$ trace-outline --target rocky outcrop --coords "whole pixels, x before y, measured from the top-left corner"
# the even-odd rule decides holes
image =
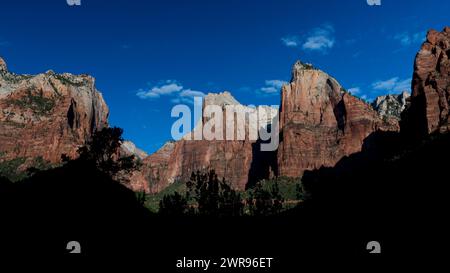
[[[399,120],[401,119],[401,113],[406,108],[407,100],[410,96],[408,92],[405,91],[400,94],[396,95],[390,95],[380,96],[375,99],[372,103],[372,107],[376,110],[381,117],[385,119],[392,118]]]
[[[140,160],[141,160],[145,159],[148,155],[147,153],[137,147],[136,146],[133,142],[129,141],[123,141],[122,146],[121,144],[120,156],[122,157],[133,156]]]
[[[141,183],[135,182],[132,188],[152,192],[157,192],[178,180],[187,180],[193,171],[208,169],[214,169],[219,177],[224,177],[234,188],[244,190],[248,182],[257,179],[259,176],[268,177],[270,171],[269,164],[276,164],[276,152],[267,152],[262,156],[258,155],[260,147],[255,140],[250,140],[247,133],[245,139],[239,140],[194,140],[191,133],[190,133],[179,141],[166,143],[160,150],[143,160],[141,169],[133,174],[132,178],[141,179]],[[226,105],[237,105],[242,106],[243,111],[249,110],[249,108],[241,105],[228,91],[217,94],[209,94],[204,98],[203,107],[210,105],[221,106],[224,114]],[[264,117],[266,122],[275,117],[277,111],[272,109],[271,116]],[[246,132],[248,132],[248,126],[257,126],[249,122],[246,126]],[[202,123],[206,123],[208,119],[204,118]],[[227,126],[224,117],[225,127]]]
[[[135,191],[158,192],[177,180],[186,181],[194,170],[214,169],[219,177],[224,177],[234,188],[242,190],[258,180],[275,176],[300,177],[304,171],[334,165],[343,157],[360,151],[366,138],[372,133],[378,131],[399,131],[398,113],[404,108],[407,95],[379,97],[372,106],[348,93],[333,77],[309,65],[298,62],[293,66],[291,82],[282,87],[280,112],[269,107],[258,107],[270,111],[268,116],[257,116],[258,122],[245,123],[245,137],[237,140],[204,140],[192,140],[192,136],[198,127],[178,141],[166,143],[159,151],[148,156],[131,142],[124,142],[121,149],[121,156],[134,155],[140,159],[141,167],[121,181]],[[77,148],[88,140],[94,132],[108,125],[108,109],[101,95],[95,88],[93,78],[87,75],[57,74],[51,71],[36,75],[19,75],[9,72],[4,61],[0,58],[0,162],[18,158],[31,159],[40,158],[51,163],[59,163],[62,153],[75,158]],[[280,122],[280,143],[277,151],[261,152],[260,141],[249,138],[249,131],[259,130],[274,119]],[[239,111],[250,112],[256,110],[242,105],[228,92],[205,96],[203,106],[216,105],[224,116],[228,105],[240,106]],[[428,89],[429,75],[426,82],[415,81],[419,86],[413,93]],[[448,73],[444,56],[440,57],[439,73]],[[442,76],[432,85],[441,90],[447,79]],[[446,113],[444,106],[440,107],[439,117]],[[431,104],[423,104],[428,109],[434,109]],[[202,118],[203,124],[208,122],[209,118]],[[413,97],[411,105],[418,105]],[[416,71],[418,77],[424,73]],[[223,119],[226,128],[227,118]],[[441,48],[445,46],[438,43]]]
[[[297,61],[293,68],[291,82],[283,86],[282,91],[280,118],[281,137],[278,152],[278,176],[298,177],[302,175],[305,170],[310,170],[326,166],[333,166],[343,157],[360,151],[366,137],[377,130],[390,131],[399,131],[398,121],[391,119],[384,121],[370,105],[346,92],[336,80],[324,72]]]
[[[60,163],[62,153],[73,158],[77,156],[77,149],[89,139],[94,131],[98,130],[108,125],[108,118],[109,110],[102,96],[95,87],[95,79],[87,75],[57,74],[52,71],[36,75],[18,75],[8,71],[5,61],[0,58],[0,161],[6,161],[21,158],[26,162],[39,158],[50,163]]]
[[[134,176],[139,179],[143,179],[142,183],[135,183],[134,188],[151,192],[157,192],[178,180],[187,180],[193,171],[210,168],[214,169],[220,177],[224,177],[234,188],[243,189],[253,182],[275,175],[293,177],[300,177],[304,171],[326,166],[333,166],[343,157],[360,151],[367,136],[378,130],[387,131],[399,131],[399,126],[397,117],[382,117],[370,105],[346,92],[336,80],[325,73],[308,65],[297,62],[294,66],[290,84],[283,86],[281,110],[279,116],[281,130],[279,136],[281,141],[278,150],[273,152],[262,152],[257,142],[248,139],[229,141],[185,140],[192,138],[191,133],[179,141],[166,143],[159,151],[143,160],[143,166]],[[210,94],[204,98],[204,105],[217,105],[222,106],[240,104],[227,92],[217,94]],[[203,118],[204,123],[208,120]]]
[[[446,132],[450,130],[449,110],[450,96],[450,27],[447,27],[441,32],[430,30],[427,35],[427,39],[423,44],[415,59],[412,87],[411,102],[404,114],[402,118],[402,132],[406,135],[414,136],[419,138],[428,134],[435,132]]]
[[[159,192],[167,186],[175,181],[175,179],[178,175],[175,170],[175,166],[177,166],[176,159],[177,154],[175,151],[176,142],[170,141],[163,145],[160,149],[143,160],[139,169],[133,172],[129,180],[129,187],[135,191],[141,191],[151,193]]]

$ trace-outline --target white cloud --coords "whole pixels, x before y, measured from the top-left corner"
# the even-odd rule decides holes
[[[200,91],[190,90],[192,89],[186,89],[188,90],[183,90],[180,94],[181,97],[204,97],[206,94]]]
[[[403,46],[408,46],[419,43],[425,41],[426,33],[424,32],[411,33],[407,32],[403,32],[394,36],[394,39],[399,41]]]
[[[276,87],[274,88],[281,89],[282,86],[287,83],[287,82],[280,80],[266,80],[265,83],[266,85]]]
[[[334,27],[330,24],[324,24],[321,26],[313,29],[305,39],[300,39],[299,36],[293,35],[283,37],[281,40],[285,46],[290,47],[297,47],[301,46],[303,50],[315,51],[319,51],[326,52],[326,50],[330,49],[334,46],[335,42],[334,33]]]
[[[262,87],[260,90],[264,93],[269,94],[276,93],[278,92],[278,88],[277,90],[276,88],[271,86],[272,87]]]
[[[399,77],[394,77],[392,78],[387,80],[374,82],[371,87],[376,90],[391,91],[397,92],[401,92],[406,90],[409,91],[411,87],[411,78],[401,80]]]
[[[326,24],[313,30],[310,35],[303,44],[302,47],[304,50],[319,51],[325,51],[332,48],[333,47],[335,43],[334,34],[334,29],[332,25]]]
[[[356,95],[360,93],[361,91],[360,87],[354,87],[347,90],[351,93],[351,94]]]
[[[281,39],[284,45],[288,47],[297,47],[300,43],[299,37],[297,36],[289,36],[281,38]]]
[[[266,80],[265,82],[265,86],[260,88],[259,91],[261,93],[268,95],[273,95],[278,93],[278,92],[284,84],[288,83],[287,82],[280,80]]]
[[[156,99],[162,96],[167,96],[172,97],[171,101],[174,103],[193,103],[193,97],[204,97],[206,93],[190,89],[184,89],[182,85],[176,82],[171,80],[167,80],[162,84],[154,86],[146,91],[142,89],[138,90],[136,94],[139,98],[144,99]]]
[[[157,94],[153,93],[149,91],[146,91],[142,89],[139,89],[136,95],[140,98],[143,99],[157,98],[160,96]]]
[[[184,87],[172,81],[165,81],[167,82],[163,85],[159,85],[152,87],[149,91],[145,91],[141,89],[137,94],[137,96],[143,99],[152,98],[157,98],[161,96],[162,95],[168,95],[177,92],[181,91]]]

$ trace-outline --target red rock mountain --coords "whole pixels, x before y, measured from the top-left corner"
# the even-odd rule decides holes
[[[133,174],[130,180],[131,186],[134,190],[143,190],[149,192],[158,192],[177,180],[184,180],[188,179],[193,171],[211,168],[215,170],[219,177],[225,177],[232,186],[239,189],[245,189],[247,182],[261,175],[264,177],[269,176],[270,169],[268,164],[275,163],[275,152],[262,155],[258,151],[260,145],[255,145],[256,141],[249,140],[247,135],[244,140],[216,140],[212,141],[204,140],[189,140],[183,139],[179,141],[166,143],[160,150],[143,160],[143,165],[141,169]],[[208,94],[204,99],[204,107],[207,105],[217,105],[223,108],[226,105],[240,105],[238,101],[228,92],[224,92],[217,94]]]
[[[291,82],[282,86],[280,111],[278,116],[280,124],[280,142],[277,152],[260,152],[258,143],[248,139],[229,141],[190,141],[185,139],[166,143],[157,153],[147,156],[133,145],[126,144],[124,154],[137,153],[142,159],[142,167],[132,174],[127,185],[136,191],[157,192],[178,180],[186,180],[194,170],[214,168],[220,177],[225,177],[234,188],[243,189],[250,183],[275,175],[281,176],[298,177],[306,170],[335,165],[343,157],[360,151],[365,139],[375,131],[399,131],[398,113],[404,108],[401,121],[403,134],[424,135],[437,131],[443,132],[450,130],[449,111],[450,85],[450,28],[445,28],[443,32],[431,31],[416,58],[412,86],[412,96],[407,99],[405,94],[396,97],[390,96],[380,97],[373,106],[349,94],[333,77],[309,65],[298,62],[293,66]],[[76,148],[87,140],[94,131],[107,125],[108,110],[101,96],[94,87],[94,79],[86,75],[75,76],[70,74],[58,75],[50,71],[39,75],[17,75],[8,71],[5,62],[0,58],[0,161],[19,157],[30,158],[42,157],[51,162],[59,162],[61,154],[75,155]],[[209,95],[204,99],[204,105],[235,105],[240,104],[227,92]]]
[[[279,150],[271,152],[261,152],[259,144],[254,140],[249,140],[248,135],[242,140],[189,141],[185,139],[175,142],[169,142],[154,154],[148,156],[128,142],[124,144],[123,155],[134,154],[141,158],[143,164],[140,169],[133,173],[126,183],[131,188],[137,191],[156,192],[160,191],[175,181],[188,179],[193,170],[213,168],[220,177],[225,177],[234,188],[243,189],[250,183],[275,175],[296,177],[301,175],[304,170],[333,165],[344,156],[359,151],[365,137],[377,130],[398,130],[397,120],[383,121],[370,105],[352,96],[343,89],[336,80],[323,72],[298,62],[293,66],[292,81],[282,88],[282,103],[279,118],[281,129]],[[17,75],[8,71],[5,63],[1,59],[0,66],[0,160],[5,161],[17,158],[23,158],[30,162],[39,157],[52,163],[58,163],[63,153],[75,158],[77,148],[88,140],[94,131],[107,126],[108,109],[101,95],[95,88],[93,78],[86,75],[56,74],[51,71],[37,75]],[[217,94],[210,94],[205,97],[204,105],[217,105],[223,108],[227,105],[241,105],[227,92]],[[273,116],[265,118],[270,120]]]
[[[215,169],[220,177],[224,177],[237,189],[245,189],[248,183],[253,183],[260,179],[267,178],[273,175],[299,177],[304,171],[325,166],[333,166],[343,157],[361,150],[364,139],[370,134],[378,130],[399,131],[398,120],[393,118],[383,118],[367,103],[347,93],[337,81],[325,73],[308,65],[297,62],[292,69],[292,82],[282,87],[281,111],[279,115],[280,125],[280,144],[277,152],[261,152],[256,142],[247,140],[237,141],[189,141],[183,140],[167,143],[158,151],[144,160],[142,168],[134,174],[132,187],[136,190],[143,190],[151,192],[158,192],[177,180],[187,180],[193,170],[209,168]],[[205,99],[205,105],[213,105],[240,104],[226,91],[220,94],[209,94]]]
[[[22,158],[29,163],[37,158],[53,163],[60,162],[62,153],[72,157],[78,156],[76,152],[79,145],[83,145],[91,136],[92,132],[108,125],[108,118],[109,110],[101,94],[96,90],[94,78],[88,75],[56,74],[52,71],[36,75],[18,75],[8,71],[6,64],[0,57],[0,161]]]
[[[305,170],[310,170],[325,166],[333,166],[343,157],[360,151],[365,137],[378,130],[395,131],[399,129],[397,120],[387,118],[385,122],[370,105],[346,92],[336,80],[327,74],[308,65],[297,62],[294,66],[292,73],[292,79],[290,83],[282,87],[280,119],[281,137],[278,153],[278,176],[298,177],[302,175]]]
[[[447,27],[441,32],[430,30],[427,35],[427,39],[423,44],[415,59],[411,99],[410,104],[403,118],[402,130],[407,134],[414,135],[420,137],[437,131],[442,132],[446,132],[450,130],[449,108],[450,99],[450,27]]]

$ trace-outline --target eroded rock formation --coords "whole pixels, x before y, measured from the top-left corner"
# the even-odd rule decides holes
[[[450,130],[449,110],[450,96],[450,27],[447,27],[441,32],[430,30],[427,35],[427,39],[423,44],[415,59],[412,87],[411,102],[407,110],[403,115],[402,130],[405,134],[417,137],[421,137],[430,133],[437,132],[446,132]]]
[[[376,130],[395,131],[399,130],[398,121],[391,119],[383,120],[370,105],[346,92],[336,80],[324,72],[297,61],[293,68],[291,82],[282,88],[281,111],[280,110],[281,141],[278,151],[278,176],[298,177],[302,175],[305,170],[310,170],[326,166],[333,166],[343,157],[361,151],[364,139]]]
[[[50,163],[60,163],[62,153],[73,158],[77,156],[77,148],[88,140],[93,132],[107,126],[109,110],[102,96],[95,87],[95,79],[87,75],[57,74],[52,71],[36,75],[18,75],[8,71],[5,61],[0,58],[0,161],[6,161],[19,158],[23,159],[25,165],[34,165],[30,162],[38,158]]]
[[[134,184],[135,188],[152,192],[158,192],[174,181],[188,179],[192,171],[208,168],[214,168],[220,177],[225,177],[236,189],[243,189],[255,181],[275,175],[293,177],[300,177],[304,171],[326,166],[332,166],[345,156],[360,151],[366,137],[377,130],[390,131],[399,131],[399,126],[397,117],[382,117],[367,103],[347,93],[336,80],[325,73],[308,65],[297,62],[293,67],[291,83],[282,87],[281,111],[279,115],[280,127],[280,144],[276,152],[262,152],[258,144],[247,139],[238,141],[213,141],[201,140],[193,141],[183,140],[168,143],[157,152],[144,160],[142,169],[135,174],[136,178],[144,179],[143,186],[139,183]],[[229,92],[218,94],[209,94],[205,99],[204,105],[217,105],[221,106],[239,104]],[[389,104],[388,111],[394,111]]]
[[[120,155],[125,157],[128,156],[133,156],[138,159],[141,160],[145,159],[148,155],[147,153],[137,147],[136,146],[133,142],[129,141],[124,141],[121,146]]]
[[[391,94],[377,97],[372,103],[372,107],[376,110],[381,117],[385,119],[389,118],[393,118],[399,120],[401,119],[401,113],[405,108],[407,104],[407,100],[410,96],[408,92],[405,91],[400,94],[396,95]]]
[[[211,168],[215,170],[219,177],[225,177],[230,184],[235,188],[244,190],[248,182],[264,177],[268,177],[271,169],[270,165],[276,164],[276,152],[259,152],[260,146],[256,141],[250,140],[247,133],[244,140],[199,140],[187,139],[193,134],[188,134],[184,139],[174,142],[168,142],[159,150],[155,153],[144,159],[141,169],[134,173],[131,179],[135,181],[131,186],[134,190],[143,190],[151,192],[158,192],[178,180],[184,180],[188,179],[193,171]],[[240,105],[238,101],[228,92],[216,94],[208,94],[204,99],[204,107],[208,105],[216,105],[222,107],[224,115],[226,105]],[[272,119],[278,111],[274,110],[270,112],[274,115],[265,117],[267,121]],[[203,119],[204,125],[208,119]],[[249,126],[256,126],[254,123]],[[244,105],[243,108],[249,110]],[[245,131],[248,132],[248,126]],[[136,181],[141,180],[141,183]]]
[[[176,142],[168,142],[157,152],[148,156],[131,143],[125,142],[121,150],[124,155],[135,155],[141,159],[142,166],[123,182],[135,191],[158,192],[177,180],[186,181],[193,171],[211,168],[221,177],[225,177],[234,188],[243,189],[253,182],[276,175],[280,176],[299,177],[305,171],[327,166],[333,166],[343,157],[360,151],[368,136],[377,131],[399,131],[399,113],[401,112],[402,133],[409,135],[425,135],[437,131],[444,132],[450,130],[449,111],[450,81],[450,28],[445,28],[443,32],[430,31],[425,42],[416,57],[411,97],[404,93],[397,96],[391,95],[379,97],[372,105],[349,94],[333,77],[309,65],[298,62],[293,66],[291,82],[282,87],[280,112],[278,116],[280,126],[278,151],[262,153],[258,141],[250,140],[247,133],[251,126],[260,127],[259,123],[246,125],[246,138],[238,140],[188,140],[191,134]],[[108,109],[100,94],[95,88],[93,78],[86,75],[56,74],[51,71],[37,75],[19,75],[9,72],[4,61],[0,57],[0,160],[41,157],[46,161],[58,163],[63,153],[75,157],[78,146],[84,144],[94,131],[107,126]],[[241,105],[227,92],[205,96],[204,105],[217,105],[222,108],[222,115],[227,105]],[[266,121],[276,118],[270,115]],[[204,124],[209,119],[203,118]]]

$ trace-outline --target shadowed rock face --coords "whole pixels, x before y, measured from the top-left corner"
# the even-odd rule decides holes
[[[449,110],[450,90],[450,27],[446,27],[441,33],[434,30],[430,30],[427,35],[427,39],[416,56],[413,75],[411,101],[410,105],[404,116],[404,120],[402,129],[405,133],[419,137],[438,131],[442,132],[446,132],[450,130]]]
[[[336,80],[325,73],[310,66],[297,62],[293,68],[291,82],[282,88],[281,110],[280,115],[281,141],[278,151],[278,176],[298,177],[302,175],[305,170],[310,170],[326,166],[333,166],[343,157],[361,150],[364,139],[371,133],[378,130],[393,131],[399,131],[398,121],[388,118],[385,122],[370,105],[346,92]]]
[[[96,90],[94,78],[88,75],[56,74],[51,71],[36,75],[18,75],[8,71],[4,60],[0,58],[0,160],[9,160],[17,158],[24,158],[28,161],[34,158],[39,157],[51,163],[60,163],[61,155],[65,154],[73,158],[77,156],[77,150],[79,146],[84,144],[86,140],[90,138],[93,132],[107,126],[109,110],[101,94]]]

